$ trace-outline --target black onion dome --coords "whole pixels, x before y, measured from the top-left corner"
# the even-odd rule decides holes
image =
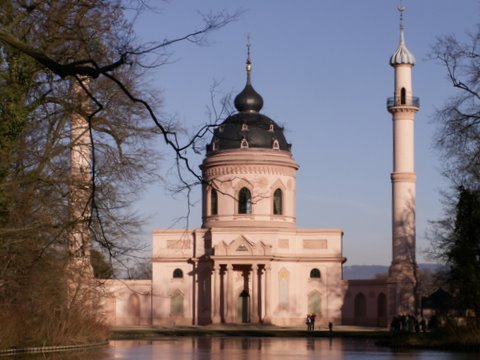
[[[268,149],[286,151],[290,152],[291,146],[287,141],[283,133],[283,128],[270,118],[257,112],[240,112],[230,116],[220,125],[214,131],[211,143],[207,147],[207,154],[219,151],[237,149],[241,150],[256,149]]]
[[[247,80],[245,88],[236,96],[234,103],[238,113],[230,116],[220,125],[214,130],[214,134],[210,144],[207,147],[207,154],[225,150],[239,149],[243,150],[254,149],[269,149],[285,151],[290,151],[291,145],[287,143],[283,133],[283,128],[279,126],[273,120],[266,116],[259,113],[263,106],[263,97],[255,91],[251,83],[251,68],[250,53],[249,51],[246,65],[247,75]]]
[[[260,94],[257,93],[251,84],[248,81],[245,87],[235,98],[234,103],[236,109],[240,112],[259,112],[263,106],[263,99]]]

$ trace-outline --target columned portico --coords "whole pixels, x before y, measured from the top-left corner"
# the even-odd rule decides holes
[[[216,260],[213,269],[213,288],[212,295],[213,299],[212,316],[212,323],[217,324],[222,322],[231,323],[247,322],[254,323],[258,323],[262,322],[262,308],[269,309],[268,300],[268,296],[262,292],[264,287],[267,292],[269,282],[264,275],[271,273],[264,270],[270,267],[264,263],[255,262],[249,263],[245,261],[234,261]],[[237,311],[238,302],[243,300],[239,298],[248,296],[250,302],[249,313],[245,320],[238,316]],[[240,272],[244,278],[240,281],[243,282],[243,290],[241,294],[236,294],[237,285],[240,283],[236,276]],[[226,283],[222,284],[222,279],[225,279]],[[263,280],[265,287],[261,286]],[[225,313],[221,314],[223,308]]]

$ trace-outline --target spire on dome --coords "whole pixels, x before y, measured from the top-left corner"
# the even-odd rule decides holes
[[[415,63],[415,58],[411,52],[408,49],[405,44],[404,34],[403,13],[406,8],[402,5],[398,7],[400,14],[400,41],[399,46],[395,52],[390,59],[390,65],[393,66],[401,64],[409,64],[413,66]]]
[[[252,65],[250,55],[251,44],[250,41],[250,35],[248,35],[247,38],[247,59],[246,64],[247,80],[247,84],[250,84],[251,86],[251,75]]]
[[[251,46],[250,42],[250,38],[248,35],[247,46],[247,56],[246,65],[247,81],[245,87],[235,98],[234,102],[236,109],[240,112],[259,112],[263,106],[263,99],[260,94],[256,92],[251,84],[251,76],[252,64],[250,54],[250,50]]]

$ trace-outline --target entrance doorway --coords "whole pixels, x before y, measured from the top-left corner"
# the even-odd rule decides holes
[[[238,309],[237,315],[237,319],[242,321],[240,322],[244,323],[249,323],[250,321],[250,309],[249,311],[250,297],[248,291],[244,290],[240,293],[238,300],[237,311]]]

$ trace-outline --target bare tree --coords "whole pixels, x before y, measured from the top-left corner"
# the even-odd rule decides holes
[[[175,125],[156,116],[158,100],[141,82],[149,67],[161,65],[168,57],[169,47],[179,41],[202,42],[206,34],[227,24],[235,17],[225,13],[211,14],[204,17],[202,26],[187,35],[145,46],[135,43],[132,25],[124,15],[131,1],[77,0],[11,0],[0,3],[0,198],[0,323],[13,325],[0,330],[0,346],[20,346],[39,339],[52,343],[87,340],[105,335],[89,304],[94,303],[93,297],[83,291],[76,291],[74,296],[66,296],[65,268],[69,255],[80,251],[89,254],[81,247],[69,252],[69,235],[73,229],[84,229],[86,224],[94,247],[117,259],[132,249],[132,235],[136,231],[139,220],[128,209],[143,184],[156,176],[154,159],[160,156],[150,144],[155,136],[161,135],[177,162],[179,177],[189,186],[184,171],[193,175],[197,182],[202,180],[190,165],[186,151],[193,148],[211,126],[207,124],[183,142]],[[88,205],[72,218],[67,206],[75,197],[70,174],[72,149],[77,140],[86,136],[91,160],[88,166]],[[72,136],[72,118],[76,114],[87,124],[82,134]],[[98,326],[99,331],[94,331],[88,326]],[[72,92],[75,83],[80,90]]]
[[[452,35],[445,36],[438,38],[429,56],[443,65],[453,86],[458,91],[435,114],[435,120],[438,125],[436,136],[436,146],[443,156],[445,167],[445,174],[457,186],[477,186],[480,182],[480,55],[478,51],[480,46],[480,27],[477,27],[476,31],[469,34],[467,42],[462,42]]]
[[[432,244],[434,257],[446,263],[448,267],[445,276],[445,280],[455,298],[456,304],[467,309],[474,309],[478,315],[480,307],[478,296],[480,292],[480,282],[478,278],[480,264],[479,241],[480,227],[479,223],[480,205],[479,197],[480,185],[480,51],[480,26],[477,25],[475,31],[468,33],[465,42],[452,35],[438,37],[429,57],[443,65],[456,92],[435,114],[435,119],[438,125],[436,136],[436,146],[440,151],[444,160],[444,173],[451,182],[453,191],[444,194],[445,210],[445,217],[433,223]]]

